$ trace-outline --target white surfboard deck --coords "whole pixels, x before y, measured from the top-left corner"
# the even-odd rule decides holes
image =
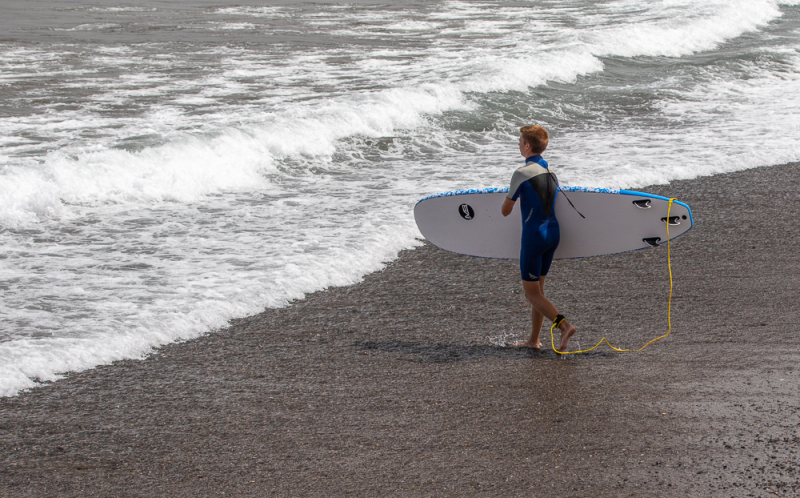
[[[634,191],[578,187],[561,187],[583,217],[569,205],[564,193],[558,192],[555,208],[560,230],[560,242],[555,254],[555,259],[578,258],[632,251],[666,243],[668,198]],[[414,213],[419,230],[426,239],[440,248],[460,254],[491,258],[519,259],[522,224],[518,201],[509,217],[502,217],[501,208],[509,188],[491,188],[487,189],[447,192],[426,197],[415,204]],[[674,201],[670,210],[669,238],[673,239],[689,230],[693,225],[691,210],[685,203]]]

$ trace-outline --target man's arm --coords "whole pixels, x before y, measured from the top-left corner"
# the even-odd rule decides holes
[[[501,208],[501,212],[504,217],[508,216],[512,211],[515,203],[516,201],[512,200],[508,198],[505,198],[504,202]]]

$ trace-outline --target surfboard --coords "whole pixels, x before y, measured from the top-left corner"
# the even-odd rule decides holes
[[[693,227],[692,212],[686,203],[673,201],[668,217],[668,198],[646,193],[624,190],[578,187],[565,187],[558,193],[555,206],[561,237],[554,258],[559,259],[578,258],[625,252],[661,245],[667,241],[667,227],[669,223],[669,238],[674,239]],[[502,217],[501,208],[509,188],[476,189],[440,193],[423,198],[415,205],[414,214],[417,225],[423,236],[434,245],[451,252],[479,257],[519,259],[522,224],[518,201],[509,217]],[[568,197],[576,209],[569,205]]]

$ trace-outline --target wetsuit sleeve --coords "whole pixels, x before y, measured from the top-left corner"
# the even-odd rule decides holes
[[[507,198],[511,200],[516,201],[519,196],[519,191],[522,184],[527,178],[525,174],[519,170],[516,170],[512,176],[511,182]]]

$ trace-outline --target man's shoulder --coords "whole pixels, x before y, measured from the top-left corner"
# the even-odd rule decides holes
[[[530,162],[518,168],[514,172],[513,177],[520,178],[524,181],[534,177],[535,176],[548,173],[548,169],[544,167],[537,162]]]

